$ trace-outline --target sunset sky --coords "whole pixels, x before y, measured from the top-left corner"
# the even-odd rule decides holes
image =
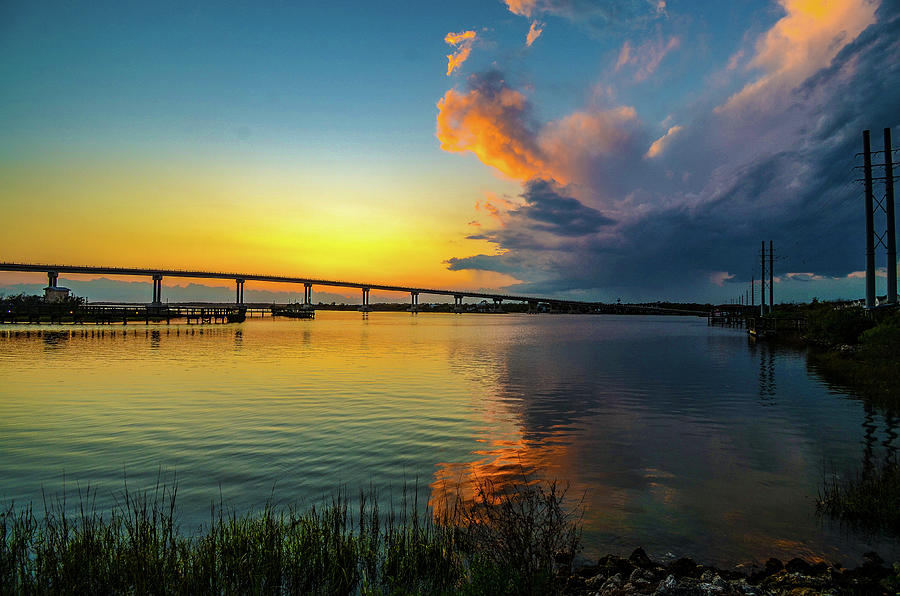
[[[236,271],[533,294],[595,300],[727,300],[744,292],[752,275],[759,276],[759,241],[774,240],[780,300],[863,296],[864,234],[862,187],[855,182],[862,129],[872,129],[874,148],[882,149],[882,128],[893,127],[895,147],[900,144],[900,3],[895,0],[683,0],[477,0],[452,2],[140,3],[3,2],[0,6],[0,199],[3,209],[0,261],[39,262]],[[42,277],[0,272],[0,290]]]

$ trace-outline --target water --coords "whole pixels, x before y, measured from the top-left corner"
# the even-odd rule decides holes
[[[182,528],[191,531],[208,520],[210,503],[222,501],[242,512],[266,503],[311,505],[340,487],[393,489],[414,482],[436,503],[446,491],[488,479],[500,484],[538,477],[560,479],[585,503],[585,554],[626,553],[641,545],[654,557],[689,556],[722,566],[798,556],[854,564],[871,548],[888,557],[900,557],[899,545],[850,532],[815,516],[815,502],[826,469],[849,475],[861,467],[867,454],[897,448],[894,425],[856,399],[829,388],[808,369],[803,353],[752,345],[741,331],[707,327],[702,318],[660,317],[372,313],[320,311],[314,321],[251,319],[241,325],[17,326],[0,327],[0,502],[40,503],[42,495],[93,487],[101,509],[113,503],[124,487],[144,488],[177,475]]]

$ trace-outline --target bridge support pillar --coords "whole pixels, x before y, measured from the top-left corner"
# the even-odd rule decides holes
[[[161,305],[161,288],[162,274],[153,274],[152,278],[153,282],[153,294],[152,305]]]
[[[58,286],[58,272],[52,271],[47,273],[48,277],[48,287],[54,288]]]
[[[413,313],[418,312],[418,298],[419,292],[411,292],[411,304],[408,310]]]
[[[304,305],[309,306],[311,305],[311,297],[312,283],[304,283]]]
[[[453,312],[457,313],[461,313],[463,310],[463,295],[454,295],[454,305]]]
[[[502,312],[502,299],[500,298],[495,298],[493,299],[494,303],[494,311],[497,312]]]
[[[370,312],[369,301],[369,294],[370,288],[364,287],[362,290],[363,300],[362,305],[359,309],[360,312]]]
[[[243,293],[244,295],[244,286],[245,280],[238,278],[236,281],[236,304],[243,304],[244,298]]]

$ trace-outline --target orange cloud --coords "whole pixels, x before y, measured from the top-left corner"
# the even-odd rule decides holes
[[[607,110],[590,110],[577,112],[538,128],[530,122],[530,109],[524,94],[508,87],[496,72],[482,78],[472,77],[473,86],[466,94],[451,88],[438,103],[437,134],[443,150],[451,152],[472,152],[485,164],[516,180],[525,181],[538,177],[554,180],[563,185],[586,180],[596,159],[614,154],[630,139],[633,126],[638,122],[634,108],[624,106]]]
[[[540,36],[542,34],[544,25],[535,19],[531,24],[530,28],[526,36],[526,46],[530,47]]]
[[[445,43],[452,45],[456,45],[463,41],[467,40],[471,40],[475,39],[476,35],[475,31],[468,30],[463,32],[457,33],[453,33],[451,32],[446,35],[444,39]]]
[[[458,33],[448,33],[443,40],[449,45],[456,46],[457,50],[453,53],[447,55],[448,63],[447,76],[450,76],[454,71],[459,69],[463,63],[467,60],[471,52],[472,46],[476,37],[475,31],[468,30]]]
[[[526,180],[536,176],[545,169],[544,159],[535,140],[535,134],[527,127],[528,105],[524,94],[505,86],[501,79],[483,81],[465,94],[450,88],[438,103],[437,134],[443,150],[451,152],[472,152],[484,163],[515,179]]]
[[[537,0],[505,0],[506,5],[511,12],[518,15],[525,16],[530,18],[535,10],[537,5]]]
[[[664,149],[674,135],[683,130],[683,126],[677,125],[669,128],[665,134],[653,142],[645,155],[646,158],[653,158],[659,155]]]
[[[720,106],[716,111],[747,107],[782,90],[796,86],[813,73],[829,65],[838,52],[857,37],[862,31],[876,20],[875,14],[880,2],[868,0],[779,0],[786,14],[756,42],[756,55],[749,61],[748,67],[762,69],[765,74],[731,97],[724,106]]]

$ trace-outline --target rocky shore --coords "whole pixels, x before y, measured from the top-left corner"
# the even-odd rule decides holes
[[[627,558],[611,555],[603,556],[596,565],[587,565],[576,570],[569,578],[564,593],[580,595],[585,594],[608,596],[635,594],[650,594],[662,596],[716,596],[745,595],[749,596],[780,595],[804,596],[821,595],[900,595],[900,563],[889,567],[876,553],[867,553],[861,566],[854,569],[844,569],[838,564],[817,563],[811,564],[799,558],[784,562],[774,558],[768,560],[764,566],[747,573],[701,565],[686,557],[666,564],[654,561],[639,547]]]

